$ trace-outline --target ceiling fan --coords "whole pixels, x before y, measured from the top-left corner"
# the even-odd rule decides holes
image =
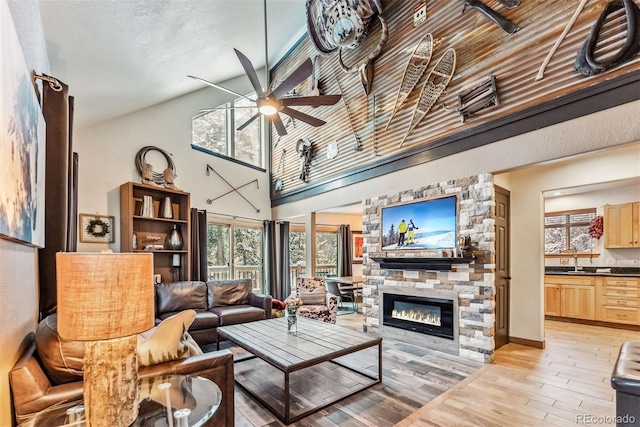
[[[325,121],[289,107],[292,106],[310,106],[314,107],[326,105],[334,105],[341,99],[341,95],[292,96],[285,95],[313,74],[313,62],[308,58],[279,85],[273,90],[264,92],[261,86],[256,72],[250,60],[238,50],[234,50],[257,96],[257,100],[198,77],[189,75],[189,77],[221,90],[256,103],[259,111],[248,120],[237,128],[238,131],[244,129],[262,114],[271,120],[280,136],[287,135],[287,130],[279,114],[280,112],[315,127],[325,125]]]

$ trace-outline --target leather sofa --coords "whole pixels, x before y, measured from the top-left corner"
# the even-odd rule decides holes
[[[640,425],[640,342],[634,341],[627,341],[622,345],[611,376],[611,386],[616,392],[616,423],[618,427],[630,427]]]
[[[83,382],[79,380],[57,384],[46,374],[36,349],[35,334],[31,333],[25,339],[26,349],[9,374],[10,387],[17,423],[30,426],[49,425],[57,425],[49,412],[54,407],[67,408],[83,398]],[[154,377],[162,375],[187,375],[204,377],[216,383],[222,392],[222,401],[212,418],[206,422],[204,426],[234,426],[234,379],[233,356],[230,351],[224,350],[139,368],[139,378]],[[62,418],[64,422],[64,411],[60,411]],[[51,345],[58,345],[54,340]]]
[[[236,280],[213,281],[204,282],[200,281],[187,281],[155,284],[156,300],[156,324],[180,311],[191,309],[196,311],[196,317],[189,329],[190,334],[200,346],[214,343],[219,345],[217,327],[267,319],[271,318],[272,308],[272,297],[268,295],[254,294],[252,290],[252,285],[250,279],[234,279]]]

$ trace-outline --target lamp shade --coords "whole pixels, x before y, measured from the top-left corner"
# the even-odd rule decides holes
[[[105,340],[130,336],[148,330],[154,326],[153,253],[120,253],[116,254],[94,253],[56,253],[57,275],[58,332],[62,338],[70,340],[87,341]]]

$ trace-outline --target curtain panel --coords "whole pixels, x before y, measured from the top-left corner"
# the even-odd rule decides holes
[[[263,223],[263,230],[264,244],[263,253],[264,285],[265,293],[270,294],[277,299],[281,299],[276,296],[278,285],[277,260],[277,244],[276,221],[266,220]]]
[[[199,210],[196,208],[191,208],[190,212],[191,232],[191,280],[208,281],[207,260],[207,214],[206,210]]]
[[[263,223],[264,241],[264,262],[265,292],[269,294],[274,298],[282,301],[291,293],[291,286],[289,274],[290,268],[289,245],[289,223],[287,222],[265,220]]]
[[[352,276],[352,242],[351,244],[352,237],[349,225],[340,225],[339,231],[338,252],[338,276]]]
[[[42,110],[46,123],[45,200],[45,246],[38,251],[39,275],[39,314],[40,320],[57,311],[56,252],[67,252],[75,250],[76,221],[77,213],[76,188],[71,189],[72,179],[76,172],[72,167],[74,156],[72,152],[71,130],[73,115],[73,97],[68,96],[69,86],[59,81],[62,90],[55,90],[47,83],[43,84]]]
[[[278,225],[279,239],[279,251],[278,249],[279,258],[278,262],[279,266],[278,270],[280,276],[278,292],[279,297],[275,297],[278,299],[283,300],[287,298],[291,292],[290,260],[290,243],[289,239],[290,223],[282,220]]]

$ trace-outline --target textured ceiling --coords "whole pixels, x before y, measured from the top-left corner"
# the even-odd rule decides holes
[[[38,0],[52,75],[67,83],[76,101],[75,128],[81,129],[164,101],[203,88],[202,84],[186,77],[188,73],[217,83],[244,73],[232,49],[237,48],[250,58],[257,69],[264,65],[265,47],[263,0]],[[276,62],[305,31],[304,0],[267,0],[269,64]]]

